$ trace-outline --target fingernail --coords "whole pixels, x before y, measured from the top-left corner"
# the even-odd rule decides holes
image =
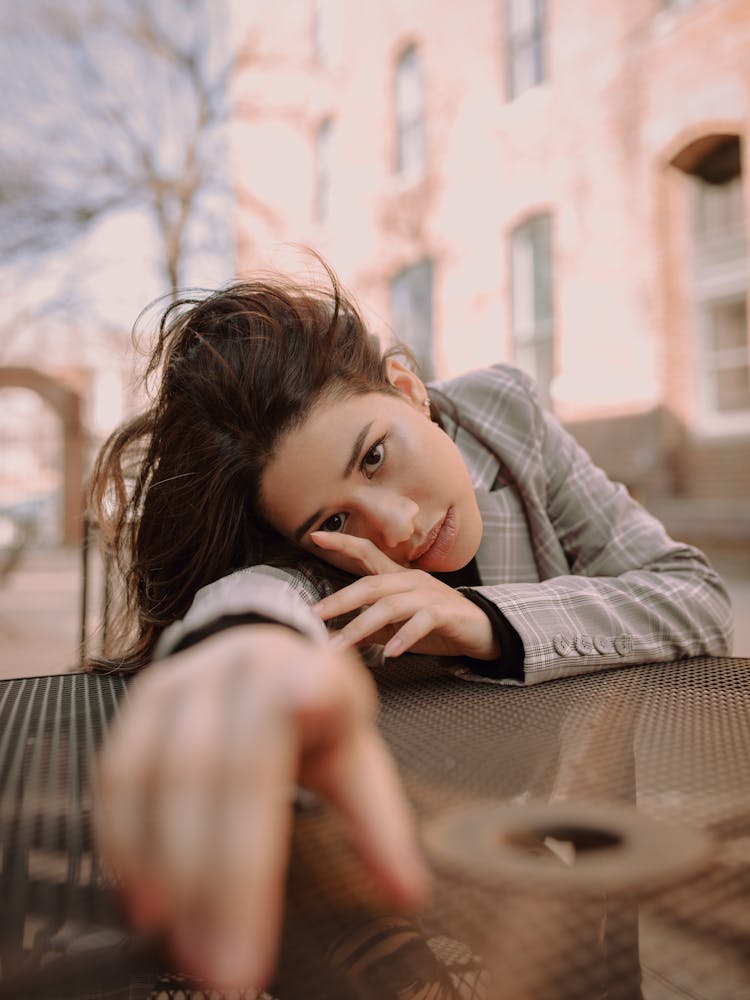
[[[402,651],[403,643],[400,639],[395,638],[388,641],[384,648],[384,656],[389,658],[397,656]]]

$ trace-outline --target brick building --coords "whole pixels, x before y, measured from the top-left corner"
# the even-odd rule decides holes
[[[380,335],[410,342],[429,375],[444,376],[505,359],[535,374],[544,397],[612,475],[623,480],[684,536],[750,540],[750,358],[747,305],[750,180],[743,164],[750,123],[750,0],[474,0],[461,4],[444,0],[257,0],[233,5],[234,31],[248,32],[258,58],[238,86],[238,99],[250,112],[234,136],[234,173],[239,194],[265,206],[238,229],[239,270],[279,260],[278,244],[288,242],[315,247],[330,261]]]

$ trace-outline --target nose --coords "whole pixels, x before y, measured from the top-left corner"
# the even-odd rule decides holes
[[[402,495],[388,494],[378,498],[377,505],[373,511],[374,519],[382,540],[384,548],[391,550],[395,549],[401,544],[410,540],[414,536],[419,508],[417,503],[408,497]]]

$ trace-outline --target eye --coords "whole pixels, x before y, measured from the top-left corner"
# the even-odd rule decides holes
[[[370,479],[382,464],[385,458],[385,444],[383,438],[371,447],[362,460],[361,467],[362,472]]]
[[[319,530],[333,532],[342,532],[345,526],[347,518],[345,514],[340,513],[336,513],[327,518],[320,526]]]

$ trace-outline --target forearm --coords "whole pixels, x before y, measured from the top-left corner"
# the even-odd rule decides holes
[[[697,550],[676,545],[660,560],[613,577],[573,575],[554,578],[543,582],[480,587],[476,590],[494,603],[520,635],[524,650],[526,684],[633,663],[656,662],[703,654],[720,655],[729,652],[731,633],[731,609],[723,583]]]
[[[302,573],[261,566],[238,571],[211,584],[199,591],[185,617],[165,630],[157,646],[155,659],[159,659],[189,647],[227,628],[256,623],[273,623],[286,626],[316,643],[325,642],[327,633],[318,616],[309,609],[319,595]]]

